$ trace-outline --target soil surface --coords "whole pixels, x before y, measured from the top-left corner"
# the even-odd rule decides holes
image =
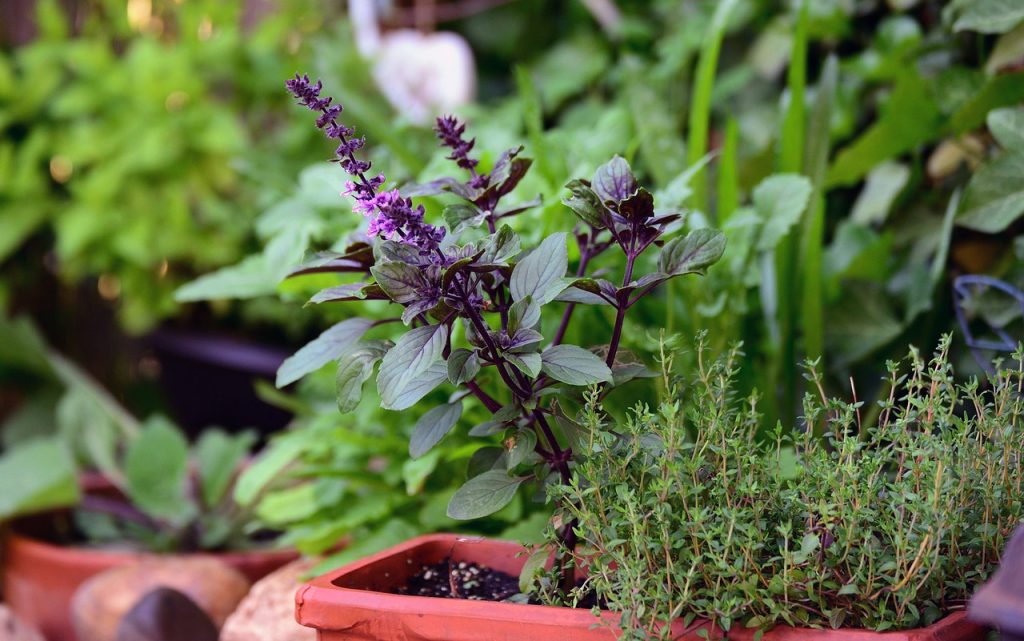
[[[424,565],[421,570],[409,580],[408,585],[400,587],[396,590],[397,594],[446,598],[460,598],[472,600],[503,601],[519,592],[518,578],[503,572],[484,567],[472,562],[457,562],[447,559],[434,564]]]

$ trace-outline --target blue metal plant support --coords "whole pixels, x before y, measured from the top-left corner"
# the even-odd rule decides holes
[[[975,359],[984,370],[991,374],[995,373],[991,357],[984,352],[1011,353],[1016,349],[1021,338],[1013,338],[1007,330],[1005,324],[993,324],[989,319],[981,318],[992,332],[993,338],[980,337],[972,330],[967,305],[971,300],[977,300],[989,290],[996,290],[1015,300],[1022,316],[1024,316],[1024,292],[1004,281],[986,275],[963,275],[956,278],[953,283],[954,307],[958,322],[963,333],[966,343]]]

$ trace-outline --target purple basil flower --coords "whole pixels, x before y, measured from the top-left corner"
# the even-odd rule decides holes
[[[300,104],[321,114],[317,117],[316,126],[324,131],[328,138],[338,140],[339,144],[335,151],[337,161],[354,180],[346,182],[344,193],[356,199],[355,210],[371,218],[368,231],[369,235],[390,239],[395,235],[401,241],[419,249],[422,254],[440,254],[439,245],[445,234],[445,229],[424,223],[424,210],[422,206],[414,207],[410,198],[402,198],[397,190],[379,192],[385,181],[383,173],[369,178],[366,173],[371,169],[371,162],[356,158],[354,154],[365,145],[365,138],[355,138],[353,129],[337,122],[337,118],[343,109],[340,104],[334,105],[331,97],[321,98],[322,82],[312,83],[309,76],[297,74],[286,82],[286,87],[297,99]]]
[[[460,122],[453,116],[438,117],[434,129],[443,146],[448,147],[452,152],[447,158],[454,161],[460,168],[470,171],[473,177],[469,185],[474,188],[481,189],[488,187],[489,179],[488,174],[477,174],[476,167],[479,161],[468,155],[475,145],[475,138],[467,141],[462,137],[465,131],[465,124]]]

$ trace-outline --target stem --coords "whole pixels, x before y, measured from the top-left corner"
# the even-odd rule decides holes
[[[608,352],[606,359],[606,365],[610,368],[613,364],[620,344],[622,331],[626,312],[628,308],[628,301],[620,300],[618,303],[616,317]],[[632,252],[627,253],[627,264],[623,279],[623,287],[632,280],[632,275],[636,258],[636,255]]]
[[[462,284],[461,278],[457,276],[454,281],[458,289],[458,293],[464,305],[466,315],[487,346],[496,367],[503,381],[521,400],[529,397],[529,392],[523,390],[509,375],[505,367],[506,362],[500,355],[478,312],[472,308],[469,303],[468,296]]]
[[[80,508],[87,511],[103,513],[156,530],[160,530],[160,524],[147,515],[131,505],[117,500],[99,496],[84,494],[80,502]]]
[[[492,414],[501,409],[501,404],[483,390],[473,381],[469,381],[465,383],[467,387],[484,405]]]
[[[571,317],[576,306],[574,303],[569,303],[564,310],[560,325],[552,341],[552,345],[559,345],[563,339],[568,327]],[[581,248],[581,258],[580,263],[576,271],[576,278],[582,277],[585,273],[591,256],[587,245]]]

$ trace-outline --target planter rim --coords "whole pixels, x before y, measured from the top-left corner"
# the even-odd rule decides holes
[[[319,576],[307,582],[295,595],[297,621],[302,625],[325,631],[337,629],[337,612],[353,608],[365,608],[368,595],[372,595],[373,610],[386,614],[406,614],[427,611],[434,616],[493,621],[506,619],[523,625],[552,623],[553,616],[557,616],[558,623],[567,627],[587,629],[600,622],[614,623],[619,615],[605,610],[598,618],[590,609],[575,609],[552,606],[404,595],[338,586],[335,581],[391,557],[407,553],[421,546],[432,544],[472,544],[476,542],[522,547],[518,543],[479,536],[450,534],[430,534],[416,537]],[[779,624],[763,633],[762,641],[806,641],[827,639],[831,641],[952,641],[963,638],[983,638],[982,627],[967,620],[966,610],[951,612],[931,625],[919,628],[878,632],[862,628],[799,628]],[[710,621],[697,621],[686,630],[680,629],[673,638],[698,639],[696,632],[711,625]],[[729,632],[729,637],[745,641],[753,641],[757,629],[735,628]],[[712,639],[724,636],[720,631],[710,630]]]

